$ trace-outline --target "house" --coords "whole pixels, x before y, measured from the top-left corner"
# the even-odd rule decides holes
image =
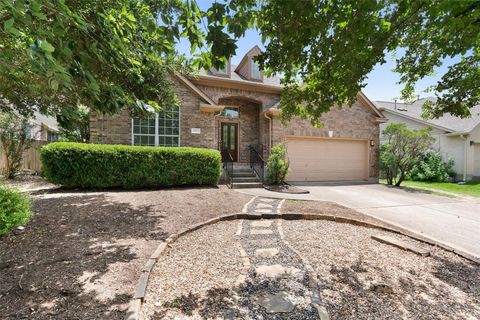
[[[28,120],[28,128],[27,137],[31,139],[32,141],[31,147],[24,151],[20,170],[27,172],[41,172],[40,148],[44,145],[50,142],[57,141],[59,130],[58,123],[54,117],[46,116],[38,112],[34,112],[33,117]],[[0,172],[2,172],[6,165],[6,160],[2,146],[0,144]]]
[[[238,65],[234,65],[229,62],[223,70],[211,69],[196,76],[175,75],[173,79],[181,104],[179,110],[172,109],[163,111],[146,119],[136,119],[126,110],[115,116],[108,116],[92,112],[90,124],[91,142],[100,143],[163,146],[187,146],[228,149],[236,168],[244,164],[246,168],[253,153],[259,150],[261,160],[266,161],[272,146],[281,142],[286,143],[290,164],[289,181],[332,181],[345,180],[378,181],[379,124],[387,120],[376,107],[363,93],[359,92],[358,99],[351,107],[334,108],[322,117],[324,128],[314,128],[308,120],[294,119],[284,127],[281,122],[280,117],[281,111],[278,107],[283,87],[278,78],[267,77],[261,73],[253,58],[262,52],[256,45],[242,59]],[[257,146],[254,150],[248,146]]]
[[[51,142],[58,141],[59,127],[57,122],[55,118],[50,116],[45,116],[39,112],[35,112],[33,118],[29,122],[30,136],[32,140],[42,141],[47,142]]]
[[[421,129],[431,127],[431,133],[435,138],[435,142],[434,147],[441,153],[442,157],[445,161],[450,158],[454,160],[455,164],[454,168],[457,173],[457,179],[464,181],[474,179],[480,179],[480,105],[474,106],[471,110],[472,116],[464,119],[447,114],[438,119],[426,120],[422,118],[422,107],[425,102],[430,101],[435,103],[436,99],[432,97],[417,100],[409,104],[393,102],[378,101],[374,102],[390,122],[381,124],[381,131],[390,123],[404,123],[411,129]]]

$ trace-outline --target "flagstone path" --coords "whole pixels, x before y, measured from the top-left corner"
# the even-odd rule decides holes
[[[329,319],[326,310],[322,307],[318,293],[317,278],[313,270],[303,258],[284,239],[282,227],[282,220],[239,220],[236,236],[240,244],[240,254],[243,260],[243,267],[237,280],[237,285],[235,295],[235,306],[231,308],[228,315],[228,319],[244,318],[293,319]],[[281,200],[266,198],[256,198],[244,209],[246,213],[254,215],[270,213],[278,213],[281,206]]]

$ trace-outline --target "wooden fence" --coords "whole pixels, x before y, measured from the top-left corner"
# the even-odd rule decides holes
[[[24,152],[21,170],[31,171],[39,173],[41,169],[40,152],[40,148],[49,142],[37,140],[33,142],[31,147]],[[2,148],[0,145],[0,172],[2,172],[6,165],[5,160],[5,156]]]

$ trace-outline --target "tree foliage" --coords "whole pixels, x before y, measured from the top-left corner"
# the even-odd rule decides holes
[[[377,64],[385,62],[386,53],[402,48],[395,67],[404,85],[403,98],[413,98],[416,82],[433,72],[446,58],[459,57],[459,62],[452,65],[432,89],[439,98],[436,105],[425,105],[425,116],[438,117],[446,112],[463,117],[469,116],[471,107],[480,102],[480,1],[384,0],[295,1],[287,0],[228,0],[213,2],[208,10],[201,11],[194,0],[0,0],[0,108],[5,110],[14,108],[24,113],[31,113],[31,106],[36,106],[43,112],[58,113],[81,104],[102,112],[114,113],[126,106],[136,110],[144,110],[147,104],[157,108],[178,103],[168,78],[169,72],[191,72],[190,66],[221,66],[237,49],[236,40],[250,28],[258,28],[267,50],[256,59],[265,72],[283,76],[284,89],[281,104],[285,121],[296,115],[317,122],[320,116],[334,105],[353,104],[357,94],[366,84],[366,77]],[[182,36],[190,42],[194,59],[186,60],[174,50]]]
[[[288,173],[289,165],[289,161],[287,157],[287,152],[285,146],[282,144],[278,144],[272,147],[271,152],[266,164],[267,172],[267,179],[269,183],[276,184],[280,184],[284,183]]]
[[[19,171],[22,163],[23,155],[24,151],[31,146],[31,141],[28,118],[6,113],[0,113],[0,142],[1,156],[4,157],[5,165],[2,172],[6,179],[13,179],[15,174]]]
[[[89,124],[90,120],[90,113],[88,109],[84,106],[80,106],[76,109],[70,109],[58,116],[57,119],[60,126],[60,131],[59,133],[61,141],[70,142],[89,142],[90,136]]]
[[[423,155],[419,162],[415,163],[411,170],[407,173],[407,180],[419,181],[438,182],[446,182],[450,177],[455,177],[456,173],[453,169],[455,163],[453,159],[449,159],[445,162],[442,158],[439,152],[431,151]]]
[[[262,68],[272,74],[282,75],[286,89],[283,93],[281,104],[285,120],[295,116],[312,119],[315,124],[322,113],[326,112],[334,105],[353,104],[357,94],[366,84],[366,77],[378,63],[385,63],[386,54],[400,48],[405,51],[397,57],[395,70],[400,73],[401,82],[406,85],[402,93],[405,100],[412,100],[416,82],[434,72],[446,58],[460,57],[460,61],[449,67],[439,82],[430,89],[439,97],[436,105],[425,105],[426,117],[438,117],[445,113],[465,117],[470,115],[470,108],[480,102],[480,1],[385,0],[354,0],[326,1],[322,0],[302,1],[278,0],[274,1],[232,0],[224,4],[214,3],[217,10],[227,14],[222,19],[229,31],[244,32],[245,21],[236,19],[237,15],[251,18],[266,43],[266,51],[258,59]]]
[[[0,0],[0,110],[7,111],[14,109],[23,114],[32,114],[34,107],[46,114],[61,114],[82,105],[101,112],[114,113],[127,106],[137,111],[144,111],[147,105],[156,108],[178,104],[169,76],[171,72],[190,72],[191,61],[187,61],[175,51],[175,45],[181,37],[187,37],[195,47],[201,44],[213,50],[214,54],[222,54],[223,46],[211,44],[216,34],[211,30],[209,38],[200,28],[202,15],[193,2],[177,0],[103,0]],[[197,64],[212,63],[211,54],[198,57]]]
[[[421,160],[427,152],[431,150],[434,139],[430,133],[431,129],[413,130],[408,129],[406,125],[402,123],[392,123],[386,127],[383,133],[386,141],[380,147],[380,169],[387,179],[387,184],[399,186],[404,180],[412,168]]]

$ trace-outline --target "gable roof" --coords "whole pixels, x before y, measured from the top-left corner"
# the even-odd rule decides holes
[[[49,130],[57,132],[59,131],[59,126],[55,117],[45,115],[37,111],[35,111],[32,119],[31,122],[40,126],[44,126],[48,128]]]
[[[236,66],[235,70],[234,68],[235,72],[239,72],[242,67],[247,61],[250,58],[254,56],[258,55],[262,53],[262,50],[257,46],[259,45],[256,45],[246,53],[240,62],[238,66]],[[233,65],[232,68],[233,70]]]
[[[357,94],[357,99],[363,100],[368,107],[372,109],[379,118],[380,119],[385,119],[386,122],[386,118],[372,101],[361,91],[360,90]]]
[[[422,118],[422,107],[425,102],[430,101],[435,103],[437,98],[433,97],[419,99],[410,104],[390,102],[386,101],[375,101],[375,103],[380,110],[384,110],[406,118],[412,119],[412,120],[448,131],[453,132],[463,132],[467,133],[472,131],[476,126],[480,124],[480,105],[477,105],[470,109],[472,116],[468,118],[462,118],[454,116],[450,114],[446,114],[437,119],[426,119]]]

